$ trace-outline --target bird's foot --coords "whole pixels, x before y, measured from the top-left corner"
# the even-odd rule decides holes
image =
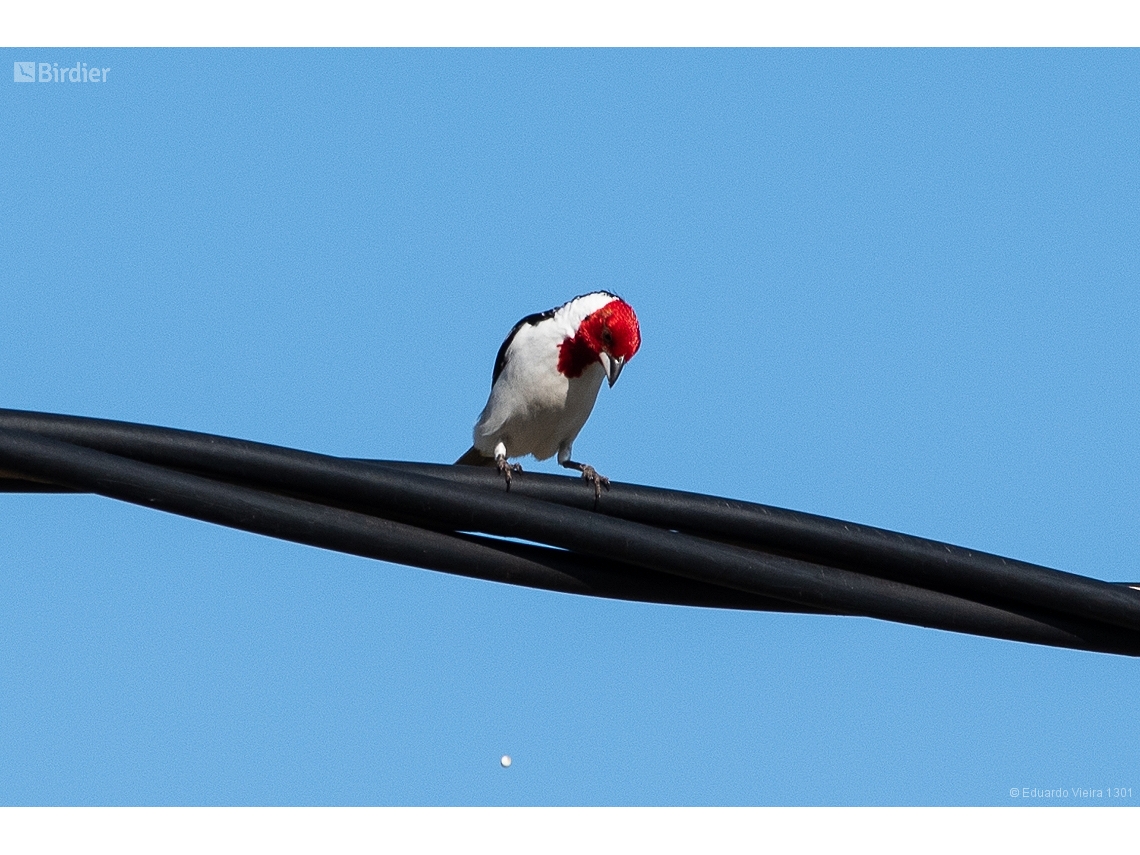
[[[566,468],[575,469],[581,472],[582,478],[593,486],[595,495],[595,510],[597,507],[603,488],[608,491],[610,488],[610,483],[609,479],[601,475],[591,465],[579,463],[571,460],[561,461],[561,465]]]
[[[523,471],[521,465],[516,463],[510,464],[505,456],[500,455],[495,457],[495,464],[500,474],[504,477],[507,491],[509,492],[511,486],[512,476],[513,473],[520,473]]]
[[[582,478],[593,486],[595,494],[595,503],[599,502],[603,487],[607,492],[610,488],[610,482],[608,478],[600,474],[591,466],[584,463],[581,467]]]

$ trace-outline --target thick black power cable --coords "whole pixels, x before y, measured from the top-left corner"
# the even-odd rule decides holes
[[[298,513],[298,506],[263,507],[258,529],[239,513],[222,519],[202,515],[203,490],[250,489],[212,480],[219,478],[317,500],[351,521],[361,511],[436,530],[477,531],[544,541],[579,553],[572,555],[516,545],[512,557],[542,564],[548,574],[557,560],[582,569],[582,554],[594,557],[585,566],[598,574],[593,590],[584,590],[580,571],[577,592],[615,596],[601,580],[622,577],[627,598],[765,609],[761,598],[745,604],[737,591],[778,597],[793,608],[865,615],[998,637],[1131,654],[1140,652],[1140,634],[1119,627],[1119,614],[1073,616],[1072,609],[1048,610],[998,589],[992,604],[844,569],[765,553],[541,501],[496,489],[447,482],[482,477],[487,473],[424,465],[361,463],[219,437],[123,423],[0,410],[0,428],[6,428],[0,450],[0,468],[149,505],[157,488],[167,502],[171,488],[193,489],[165,509],[294,540],[469,575],[535,584],[492,574],[483,564],[476,568],[453,555],[458,538],[448,534],[448,561],[398,549],[378,555],[374,543],[366,553],[347,533],[298,536],[295,515],[290,527],[264,528],[266,515]],[[789,518],[802,517],[813,526],[848,524],[724,500],[618,485],[600,503],[609,514],[627,497],[630,516],[650,514],[658,502],[656,523],[748,541],[747,514]],[[71,450],[35,443],[47,436],[123,456],[100,462],[101,472],[75,475],[85,464]],[[1029,565],[1020,565],[1065,583],[1088,582],[1094,595],[1123,594],[1125,605],[1140,602],[1131,590]],[[562,500],[580,504],[588,490],[562,480],[530,476],[516,481],[529,490],[561,480]],[[658,569],[705,584],[678,590],[675,578],[670,596],[646,596],[670,577],[653,572]],[[134,468],[129,490],[122,483],[124,456],[143,461],[159,473]],[[194,480],[140,487],[139,480],[177,475]],[[737,519],[726,524],[710,511],[710,505],[735,511]],[[877,539],[929,542],[866,528]],[[831,560],[848,558],[834,551],[835,531],[832,544],[818,553]],[[783,550],[809,554],[814,543],[808,541]],[[631,581],[628,564],[645,568],[640,578]],[[566,581],[535,585],[569,591]],[[473,544],[502,553],[506,545]],[[176,469],[209,474],[210,478],[195,478]],[[241,505],[252,497],[230,493]],[[308,501],[301,516],[314,513]]]
[[[715,497],[622,484],[606,495],[597,509],[609,515],[699,535],[753,545],[764,550],[832,566],[990,600],[1011,599],[1140,630],[1140,596],[1125,587],[920,538],[798,512]],[[311,468],[333,463],[343,471],[343,460],[256,443],[184,431],[96,419],[0,410],[0,426],[27,430],[170,467],[195,470],[247,484],[296,489],[296,473],[287,468],[301,462]],[[584,509],[595,507],[592,493],[569,478],[528,473],[511,492]],[[381,461],[357,462],[489,488],[501,494],[501,483],[494,473],[478,468]],[[327,482],[317,488],[330,491]],[[397,492],[398,502],[407,496]]]
[[[586,561],[565,551],[468,535],[451,535],[377,517],[188,474],[24,432],[0,429],[0,457],[30,477],[50,479],[72,491],[92,492],[128,502],[276,538],[362,556],[493,581],[562,592],[670,604],[786,611],[797,610],[789,604],[669,577],[663,581],[658,575],[612,562]],[[27,481],[29,492],[44,492],[48,484]],[[17,482],[8,478],[8,491],[16,490]]]
[[[623,484],[606,494],[596,508],[607,515],[710,538],[751,545],[766,551],[987,601],[1010,600],[1140,630],[1140,595],[1125,587],[943,543],[803,513],[715,497]],[[0,410],[0,425],[27,430],[166,466],[198,469],[210,475],[235,478],[240,482],[287,488],[293,485],[280,467],[284,454],[286,462],[336,460],[260,444],[195,433],[94,419]],[[511,492],[582,509],[594,509],[593,494],[565,477],[526,474]],[[498,491],[500,482],[494,473],[478,468],[382,461],[359,461]],[[277,456],[274,460],[257,460],[268,452]],[[221,467],[219,455],[224,453],[227,462]]]
[[[1070,625],[1051,626],[1027,617],[903,585],[757,554],[675,535],[663,546],[652,543],[655,529],[519,497],[430,483],[380,470],[357,473],[349,462],[280,449],[243,448],[242,469],[258,474],[257,458],[278,464],[263,476],[286,472],[289,485],[310,492],[332,492],[353,502],[369,501],[405,517],[419,510],[468,530],[491,529],[501,535],[517,531],[531,539],[552,535],[558,545],[575,542],[596,558],[614,557],[649,567],[680,568],[689,579],[718,582],[727,578],[735,589],[764,594],[776,591],[781,599],[817,607],[846,608],[855,613],[968,632],[1075,646],[1113,644],[1111,635],[1074,631]],[[301,510],[321,515],[316,520],[289,510],[286,499],[231,485],[216,485],[205,479],[18,431],[0,430],[0,466],[23,466],[28,474],[133,502],[250,530],[349,552],[454,572],[465,565],[448,550],[432,564],[427,560],[444,546],[434,541],[415,552],[411,532],[375,533],[370,541],[354,528],[325,533],[336,520],[335,511],[315,504]],[[340,511],[355,525],[354,512]]]
[[[1131,586],[1109,583],[1012,559],[869,526],[784,509],[711,496],[623,484],[620,490],[607,495],[597,509],[605,514],[755,548],[956,594],[995,602],[1008,601],[1025,603],[1140,631],[1140,592]],[[568,490],[565,477],[529,473],[515,482],[511,490],[532,497],[582,508],[595,506],[590,491]],[[473,485],[497,485],[497,473],[481,468],[389,461],[360,461]]]

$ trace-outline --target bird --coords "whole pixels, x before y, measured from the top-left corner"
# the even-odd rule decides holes
[[[510,490],[512,474],[522,472],[521,465],[509,460],[530,455],[541,461],[556,455],[560,466],[578,471],[594,488],[596,502],[610,481],[591,466],[572,460],[572,445],[590,414],[604,378],[612,388],[627,362],[638,352],[641,342],[639,322],[631,305],[609,291],[597,291],[575,297],[557,308],[523,317],[511,330],[500,347],[494,365],[490,395],[473,429],[473,446],[455,463],[496,467]]]

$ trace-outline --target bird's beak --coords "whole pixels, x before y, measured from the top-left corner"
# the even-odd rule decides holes
[[[607,376],[609,385],[611,388],[617,380],[621,372],[624,365],[625,359],[620,357],[616,358],[603,351],[599,355],[599,360]]]

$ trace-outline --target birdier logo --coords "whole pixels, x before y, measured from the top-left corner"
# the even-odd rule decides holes
[[[77,62],[72,66],[60,66],[59,63],[14,61],[13,82],[24,83],[106,83],[111,68],[90,66],[85,62]]]

